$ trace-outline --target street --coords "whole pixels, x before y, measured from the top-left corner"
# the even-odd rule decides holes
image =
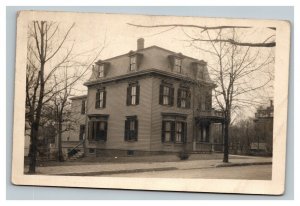
[[[190,169],[182,169],[165,171],[143,172],[138,173],[116,174],[110,175],[108,176],[129,177],[136,177],[169,178],[196,178],[219,179],[236,179],[259,180],[271,180],[272,176],[272,165],[253,165],[249,166],[240,166],[230,167],[212,168]]]
[[[148,159],[143,162],[139,161],[133,161],[136,159],[131,159],[131,162],[72,162],[63,162],[63,164],[41,166],[37,168],[37,174],[56,175],[87,176],[102,176],[137,177],[151,177],[174,178],[184,178],[229,179],[270,180],[272,176],[272,158],[266,157],[261,157],[230,155],[230,163],[227,165],[223,163],[220,159],[205,159],[201,160],[194,157],[194,159],[183,161],[150,162]],[[24,171],[28,171],[28,167],[24,166]]]

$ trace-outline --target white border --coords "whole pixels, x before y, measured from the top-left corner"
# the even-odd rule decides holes
[[[275,82],[274,111],[274,137],[272,175],[272,181],[250,180],[235,180],[197,179],[183,179],[161,178],[146,178],[92,177],[49,176],[45,175],[24,175],[23,170],[24,154],[23,156],[24,140],[24,122],[25,106],[19,102],[25,102],[25,70],[23,69],[26,64],[26,40],[27,26],[29,21],[43,18],[43,20],[51,19],[51,20],[68,18],[75,19],[89,18],[93,15],[101,15],[105,18],[109,18],[107,14],[76,13],[62,12],[34,12],[26,11],[20,13],[17,20],[17,38],[15,86],[14,121],[13,157],[12,178],[13,184],[28,185],[61,186],[101,188],[136,189],[141,190],[185,191],[196,192],[235,193],[260,194],[269,194],[278,195],[283,194],[284,190],[285,173],[286,135],[287,124],[288,70],[289,66],[290,26],[288,22],[284,21],[262,20],[256,20],[217,18],[218,22],[222,21],[222,24],[277,27],[276,37],[277,42],[276,49]],[[174,18],[187,21],[200,17],[176,17],[162,16],[159,18]],[[204,18],[208,24],[217,22],[215,18]],[[139,18],[135,15],[129,15],[133,18]],[[119,14],[110,14],[114,16]]]

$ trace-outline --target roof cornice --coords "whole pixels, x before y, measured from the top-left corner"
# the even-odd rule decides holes
[[[215,84],[211,82],[207,82],[202,80],[197,79],[193,79],[190,77],[185,76],[180,74],[175,74],[173,73],[152,68],[152,69],[143,70],[135,72],[128,73],[123,75],[119,75],[119,76],[102,79],[86,82],[83,84],[88,87],[91,86],[93,86],[99,84],[103,84],[110,83],[110,82],[123,80],[136,77],[148,75],[153,74],[159,75],[175,79],[192,83],[198,83],[209,86],[213,87],[217,87],[216,86]]]

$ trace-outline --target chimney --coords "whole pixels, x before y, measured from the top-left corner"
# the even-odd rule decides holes
[[[143,38],[139,38],[137,41],[137,50],[145,49],[144,48],[144,39]]]

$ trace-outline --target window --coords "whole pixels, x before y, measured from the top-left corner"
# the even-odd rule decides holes
[[[86,112],[86,100],[82,100],[81,109],[81,114],[85,114]]]
[[[135,105],[136,103],[136,86],[132,86],[131,89],[131,105]]]
[[[176,58],[174,60],[174,68],[175,72],[181,73],[182,71],[181,72],[182,65],[181,67],[182,61],[183,60]]]
[[[176,132],[175,141],[178,142],[183,142],[183,123],[181,122],[176,122]]]
[[[202,69],[199,71],[199,75],[198,75],[200,79],[204,80],[204,71]]]
[[[164,88],[163,86],[163,104],[165,105],[169,105],[169,100],[170,92],[170,88],[165,86]]]
[[[136,64],[136,56],[131,56],[130,59],[130,71],[135,71],[137,69]]]
[[[134,154],[134,150],[127,150],[127,155],[129,156],[133,156]]]
[[[200,125],[200,127],[198,129],[198,142],[209,142],[209,126],[207,125]]]
[[[205,95],[205,109],[208,110],[206,111],[211,110],[212,106],[212,96],[210,92],[208,90]]]
[[[200,111],[205,111],[205,95],[201,94],[200,99]]]
[[[127,119],[125,121],[125,132],[124,137],[125,135],[125,141],[137,141],[138,137],[138,121],[136,116],[129,116],[131,117],[127,117]]]
[[[80,125],[79,139],[79,140],[83,140],[84,139],[85,131],[85,125]]]
[[[206,92],[205,92],[201,94],[200,95],[200,111],[208,111],[212,109],[212,96],[210,92],[208,91]]]
[[[132,83],[134,84],[129,84],[128,88],[127,89],[127,105],[137,105],[139,104],[139,100],[140,86],[136,83]]]
[[[185,122],[179,121],[163,120],[162,123],[162,142],[167,142],[182,143],[186,142],[187,123]]]
[[[184,89],[180,88],[178,89],[177,98],[177,106],[180,108],[190,108],[191,96],[190,91],[188,89]]]
[[[103,89],[99,89],[101,90],[97,90],[96,97],[96,103],[95,108],[105,108],[106,104],[106,91]]]
[[[168,105],[173,106],[174,96],[174,88],[170,87],[172,86],[161,85],[160,88],[160,92],[159,103],[162,105]]]
[[[106,141],[107,139],[107,121],[90,121],[89,124],[89,139],[93,141]]]
[[[99,78],[104,77],[104,65],[103,64],[99,66],[98,75]]]
[[[172,140],[171,136],[172,132],[171,128],[173,128],[172,125],[173,127],[172,123],[174,122],[169,121],[165,121],[164,136],[164,142],[171,142]]]

